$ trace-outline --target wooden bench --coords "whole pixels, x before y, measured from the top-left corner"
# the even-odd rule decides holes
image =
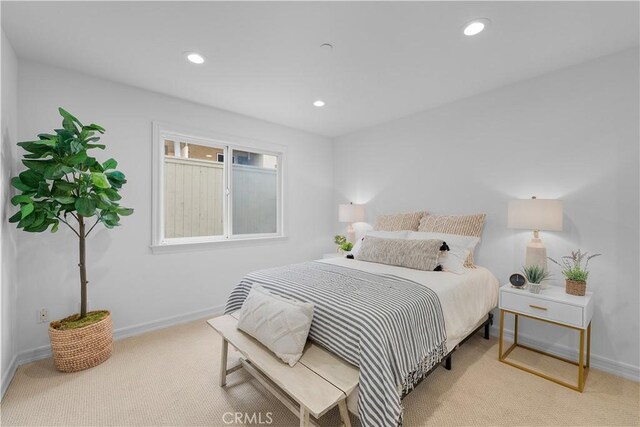
[[[317,345],[307,342],[302,358],[295,366],[291,367],[280,360],[268,349],[249,335],[237,329],[237,313],[208,320],[208,324],[220,334],[222,338],[220,377],[220,386],[226,386],[226,375],[243,367],[300,419],[300,426],[318,425],[311,417],[318,418],[337,405],[339,409],[342,422],[345,427],[350,427],[349,414],[346,403],[346,398],[358,385],[359,372],[357,368]],[[241,354],[240,363],[233,367],[227,368],[228,344],[232,345]]]

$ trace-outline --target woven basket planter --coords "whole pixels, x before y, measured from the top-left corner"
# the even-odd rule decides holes
[[[575,281],[567,279],[566,280],[566,293],[569,294],[579,296],[584,296],[586,292],[586,282],[582,281]]]
[[[49,326],[49,332],[54,362],[57,369],[62,372],[75,372],[87,369],[95,366],[103,362],[109,358],[113,350],[112,319],[109,312],[104,318],[95,323],[77,329],[59,330]]]

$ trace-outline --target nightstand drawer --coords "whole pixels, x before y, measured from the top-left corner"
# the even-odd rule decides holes
[[[584,328],[583,321],[583,308],[578,306],[547,300],[524,294],[518,294],[510,292],[501,292],[500,308],[507,310],[518,312],[536,317],[574,326]]]

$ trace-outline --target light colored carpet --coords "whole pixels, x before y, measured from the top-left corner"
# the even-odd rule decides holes
[[[251,418],[245,422],[225,424],[234,418],[224,413],[237,412],[255,416],[253,424],[272,422],[273,426],[296,426],[299,420],[242,370],[229,375],[227,388],[217,386],[220,339],[202,320],[116,342],[114,354],[106,363],[87,371],[71,374],[56,372],[51,359],[20,366],[1,404],[1,425],[43,426],[47,425],[104,426],[125,425],[148,426],[215,426],[251,424]],[[578,393],[498,362],[496,338],[486,341],[479,335],[472,338],[454,354],[452,372],[439,368],[404,399],[406,426],[582,425],[639,425],[639,384],[594,370],[590,372],[584,394]],[[543,360],[537,355],[516,351],[514,357],[566,376],[570,371],[558,362]],[[338,411],[331,411],[320,420],[321,426],[338,425]]]

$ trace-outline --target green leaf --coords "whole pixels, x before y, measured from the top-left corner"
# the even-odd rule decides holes
[[[113,209],[114,206],[111,201],[105,194],[99,192],[98,196],[99,196],[96,200],[97,207],[100,209],[105,210],[109,210]]]
[[[110,188],[112,189],[107,189],[102,192],[109,198],[109,199],[113,201],[117,201],[121,199],[122,198],[119,194],[116,189]]]
[[[70,149],[72,153],[77,153],[83,150],[84,148],[83,144],[76,138],[75,138],[71,140],[70,145]]]
[[[10,217],[8,221],[11,223],[15,223],[20,221],[22,217],[22,215],[21,211],[19,211]]]
[[[59,221],[56,220],[53,224],[52,228],[51,229],[51,233],[53,233],[57,232],[57,231],[59,227]]]
[[[38,173],[43,174],[46,168],[50,165],[54,163],[52,160],[24,160],[23,158],[22,162],[26,167]]]
[[[79,214],[85,217],[89,217],[94,215],[96,210],[96,202],[89,198],[85,197],[81,197],[75,200],[75,206],[76,209]]]
[[[92,172],[91,175],[92,182],[95,187],[103,189],[106,189],[111,187],[109,181],[104,173],[98,172]]]
[[[44,179],[42,174],[36,172],[32,170],[27,170],[19,174],[19,178],[21,181],[23,183],[31,189],[37,189],[40,182]],[[22,191],[27,191],[26,189]]]
[[[62,170],[62,165],[58,163],[55,163],[45,168],[44,173],[44,178],[47,179],[51,180],[60,179],[64,174]]]
[[[116,160],[112,158],[110,158],[102,164],[102,165],[105,170],[115,169],[116,168],[118,164]]]
[[[11,203],[15,206],[19,205],[20,204],[29,204],[33,203],[33,200],[29,197],[25,195],[16,195],[11,199]]]
[[[66,129],[57,129],[55,130],[58,135],[57,140],[61,143],[70,144],[70,141],[76,138],[76,133],[72,131],[70,131]]]
[[[64,159],[65,163],[69,164],[70,165],[74,165],[82,163],[87,159],[87,155],[86,151],[82,151],[80,152],[72,155]]]
[[[32,215],[34,218],[34,220],[32,224],[30,224],[30,227],[37,227],[43,224],[46,218],[46,214],[42,211],[37,211]]]
[[[45,182],[40,182],[36,194],[39,197],[49,197],[51,194],[48,184]]]
[[[123,216],[127,216],[131,215],[134,211],[134,209],[130,208],[129,208],[119,207],[116,212],[120,215]]]
[[[22,217],[23,219],[29,216],[34,210],[34,205],[32,204],[25,204],[21,206],[21,211]]]
[[[58,197],[54,197],[54,200],[62,204],[70,204],[75,203],[75,197],[69,196],[56,196]]]
[[[19,177],[13,177],[11,180],[11,185],[17,189],[21,191],[29,191],[33,188],[23,183]]]
[[[49,224],[50,223],[45,222],[37,226],[33,225],[24,228],[25,231],[30,232],[40,232],[44,231],[48,228]]]
[[[112,171],[107,173],[107,176],[112,179],[117,181],[124,182],[126,181],[125,176],[122,172],[118,171]]]
[[[60,107],[58,110],[60,114],[63,118],[63,126],[66,130],[70,131],[77,132],[77,129],[75,125],[76,123],[81,127],[83,127],[82,123],[80,123],[78,119],[62,108]]]
[[[118,215],[114,213],[110,212],[105,214],[102,216],[102,221],[107,222],[113,223],[117,223],[119,220],[120,219]]]
[[[21,228],[29,227],[34,221],[35,219],[35,215],[29,215],[29,216],[22,218],[18,224],[18,227]]]
[[[84,130],[89,130],[96,131],[102,134],[105,132],[105,129],[102,127],[96,124],[89,124],[91,125],[81,127]]]
[[[105,149],[106,146],[103,144],[86,144],[86,148],[89,149],[96,148]]]

